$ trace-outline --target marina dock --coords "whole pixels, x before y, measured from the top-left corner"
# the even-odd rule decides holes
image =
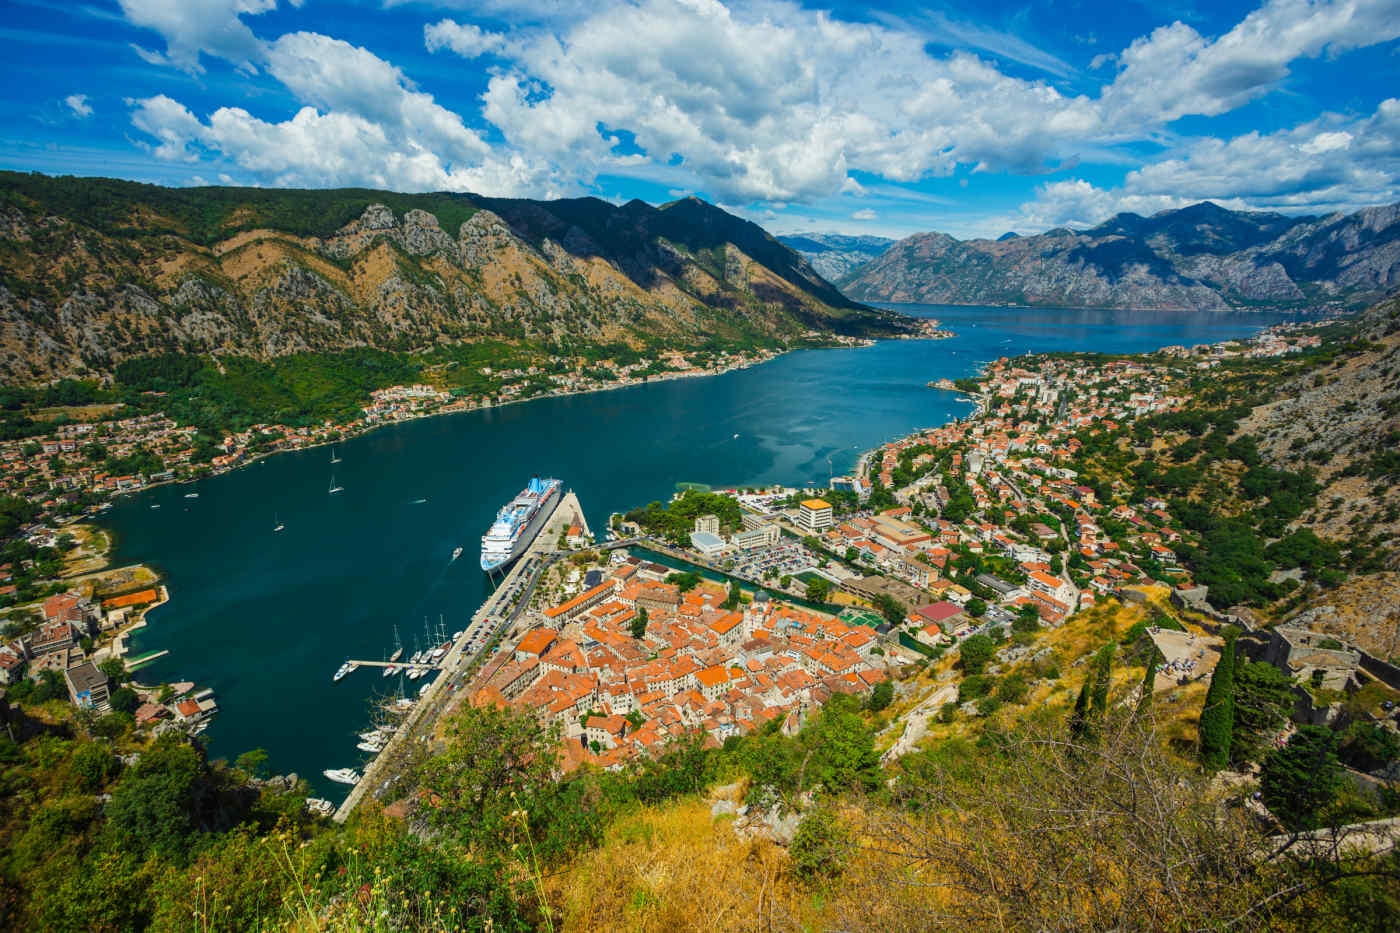
[[[479,661],[522,612],[542,572],[560,557],[557,546],[561,536],[571,525],[578,524],[586,535],[590,532],[576,493],[569,491],[559,501],[530,546],[511,567],[496,588],[476,611],[462,635],[436,665],[395,662],[398,667],[435,667],[443,673],[433,680],[384,747],[366,766],[360,781],[352,787],[332,819],[343,823],[367,794],[387,787],[408,758],[407,751],[417,743],[430,742],[440,716],[452,708],[466,683],[464,675]],[[468,653],[468,644],[483,629],[490,632],[482,652]],[[389,661],[356,661],[363,666],[386,667]],[[457,689],[448,689],[455,682]]]

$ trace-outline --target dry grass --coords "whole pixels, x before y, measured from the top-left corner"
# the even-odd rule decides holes
[[[612,826],[600,848],[585,854],[564,871],[545,879],[546,899],[561,920],[556,929],[564,931],[623,930],[632,931],[754,931],[791,928],[796,917],[813,909],[787,872],[787,852],[767,840],[743,840],[733,832],[731,818],[711,819],[708,803],[692,799],[660,809],[644,809]]]
[[[73,406],[59,406],[43,408],[33,411],[29,416],[38,421],[53,421],[63,416],[79,422],[96,421],[107,415],[117,411],[123,407],[123,403],[107,403]]]

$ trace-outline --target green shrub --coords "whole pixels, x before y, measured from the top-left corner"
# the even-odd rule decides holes
[[[790,864],[795,875],[805,881],[812,881],[821,878],[833,878],[839,875],[843,869],[849,845],[848,836],[829,807],[819,806],[811,810],[800,822],[789,850]]]
[[[996,678],[992,676],[979,674],[966,677],[959,685],[958,692],[958,703],[963,703],[986,696],[991,693],[996,686]]]

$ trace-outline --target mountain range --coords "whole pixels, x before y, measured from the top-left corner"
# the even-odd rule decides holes
[[[223,187],[169,188],[123,181],[0,172],[0,382],[32,384],[64,376],[105,375],[124,359],[161,352],[232,354],[264,359],[305,351],[334,351],[362,347],[413,352],[440,343],[495,338],[551,344],[561,341],[622,342],[636,348],[785,342],[811,334],[881,335],[902,330],[904,318],[847,299],[799,255],[755,225],[693,197],[656,207],[637,200],[619,206],[593,198],[546,201],[485,198],[467,194],[407,194],[359,189],[301,190]]]
[[[779,235],[778,240],[802,255],[823,276],[833,282],[848,276],[880,255],[896,241],[890,238],[875,236],[857,236],[834,234],[799,233],[790,235]]]
[[[1232,211],[1204,202],[1147,217],[1125,212],[1082,232],[1059,227],[1035,236],[1006,235],[998,239],[959,240],[944,233],[922,233],[898,241],[875,258],[836,279],[845,293],[856,300],[948,304],[1211,310],[1360,307],[1400,287],[1400,203],[1319,217]]]

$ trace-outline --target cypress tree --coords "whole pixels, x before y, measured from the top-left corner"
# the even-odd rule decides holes
[[[1069,728],[1071,739],[1077,740],[1082,738],[1086,732],[1089,698],[1091,690],[1091,682],[1095,674],[1091,673],[1085,679],[1077,698],[1074,709],[1070,719]]]
[[[1092,715],[1097,718],[1102,716],[1106,713],[1111,681],[1111,668],[1113,649],[1113,645],[1105,645],[1097,654],[1095,658],[1095,680],[1092,692]]]
[[[1220,659],[1213,673],[1199,722],[1200,754],[1202,763],[1208,771],[1219,771],[1229,764],[1234,718],[1234,679],[1236,651],[1234,634],[1228,632]]]
[[[1154,643],[1147,659],[1147,664],[1140,690],[1140,696],[1134,715],[1139,715],[1146,710],[1150,704],[1155,688],[1155,668],[1165,659]]]

